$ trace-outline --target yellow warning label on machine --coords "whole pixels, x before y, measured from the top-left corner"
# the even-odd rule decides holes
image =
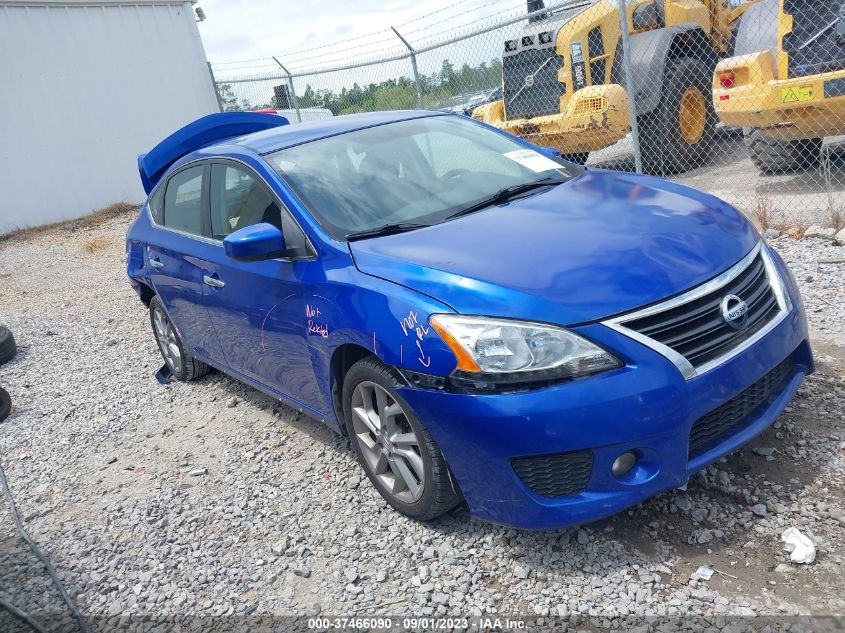
[[[812,87],[794,87],[790,88],[781,88],[781,100],[783,104],[787,104],[802,103],[812,101],[814,98]]]

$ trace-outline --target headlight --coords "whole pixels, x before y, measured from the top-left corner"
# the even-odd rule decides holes
[[[432,315],[429,322],[454,353],[458,361],[454,377],[485,382],[506,383],[546,381],[583,376],[623,366],[621,361],[605,350],[580,336],[562,328],[535,323],[504,319],[455,315]]]

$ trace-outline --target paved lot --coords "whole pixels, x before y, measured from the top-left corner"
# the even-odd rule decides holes
[[[173,622],[202,617],[203,630],[258,630],[245,619],[289,614],[358,615],[506,615],[528,617],[568,616],[572,626],[627,629],[643,623],[642,616],[683,617],[690,630],[745,624],[734,616],[764,615],[781,624],[794,614],[845,614],[845,430],[845,264],[825,264],[818,261],[845,257],[845,248],[823,241],[774,240],[791,264],[805,295],[819,367],[775,426],[747,447],[694,478],[686,491],[667,492],[613,518],[580,528],[539,532],[518,531],[474,521],[461,509],[430,525],[410,522],[388,509],[360,472],[350,448],[330,430],[217,372],[192,384],[159,385],[152,376],[161,364],[144,309],[125,282],[123,242],[127,219],[82,230],[58,229],[20,240],[0,242],[0,319],[12,328],[22,348],[16,360],[0,369],[0,382],[13,394],[17,408],[0,430],[0,453],[12,490],[30,533],[50,555],[73,596],[99,631],[130,627],[126,614],[172,619],[151,630],[176,630]],[[0,503],[0,594],[62,631],[74,628],[45,573],[16,535],[4,503]],[[815,564],[792,565],[779,540],[784,528],[798,525],[819,547]],[[690,575],[703,563],[719,570],[710,581],[690,583]],[[0,610],[0,631],[25,631]],[[222,624],[228,615],[240,624]]]

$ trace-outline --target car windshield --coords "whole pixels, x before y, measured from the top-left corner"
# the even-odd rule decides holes
[[[265,157],[301,200],[319,223],[334,239],[345,240],[347,235],[374,230],[387,225],[429,225],[441,222],[495,195],[503,189],[541,181],[562,182],[582,171],[577,166],[555,161],[507,137],[465,118],[456,116],[431,116],[376,126],[310,142],[276,152]]]

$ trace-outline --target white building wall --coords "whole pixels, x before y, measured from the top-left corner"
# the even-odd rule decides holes
[[[145,152],[177,128],[202,115],[218,111],[218,103],[190,2],[160,0],[97,2],[11,2],[0,0],[0,235],[20,228],[75,218],[117,201],[139,202],[145,198],[137,170],[137,154]]]

